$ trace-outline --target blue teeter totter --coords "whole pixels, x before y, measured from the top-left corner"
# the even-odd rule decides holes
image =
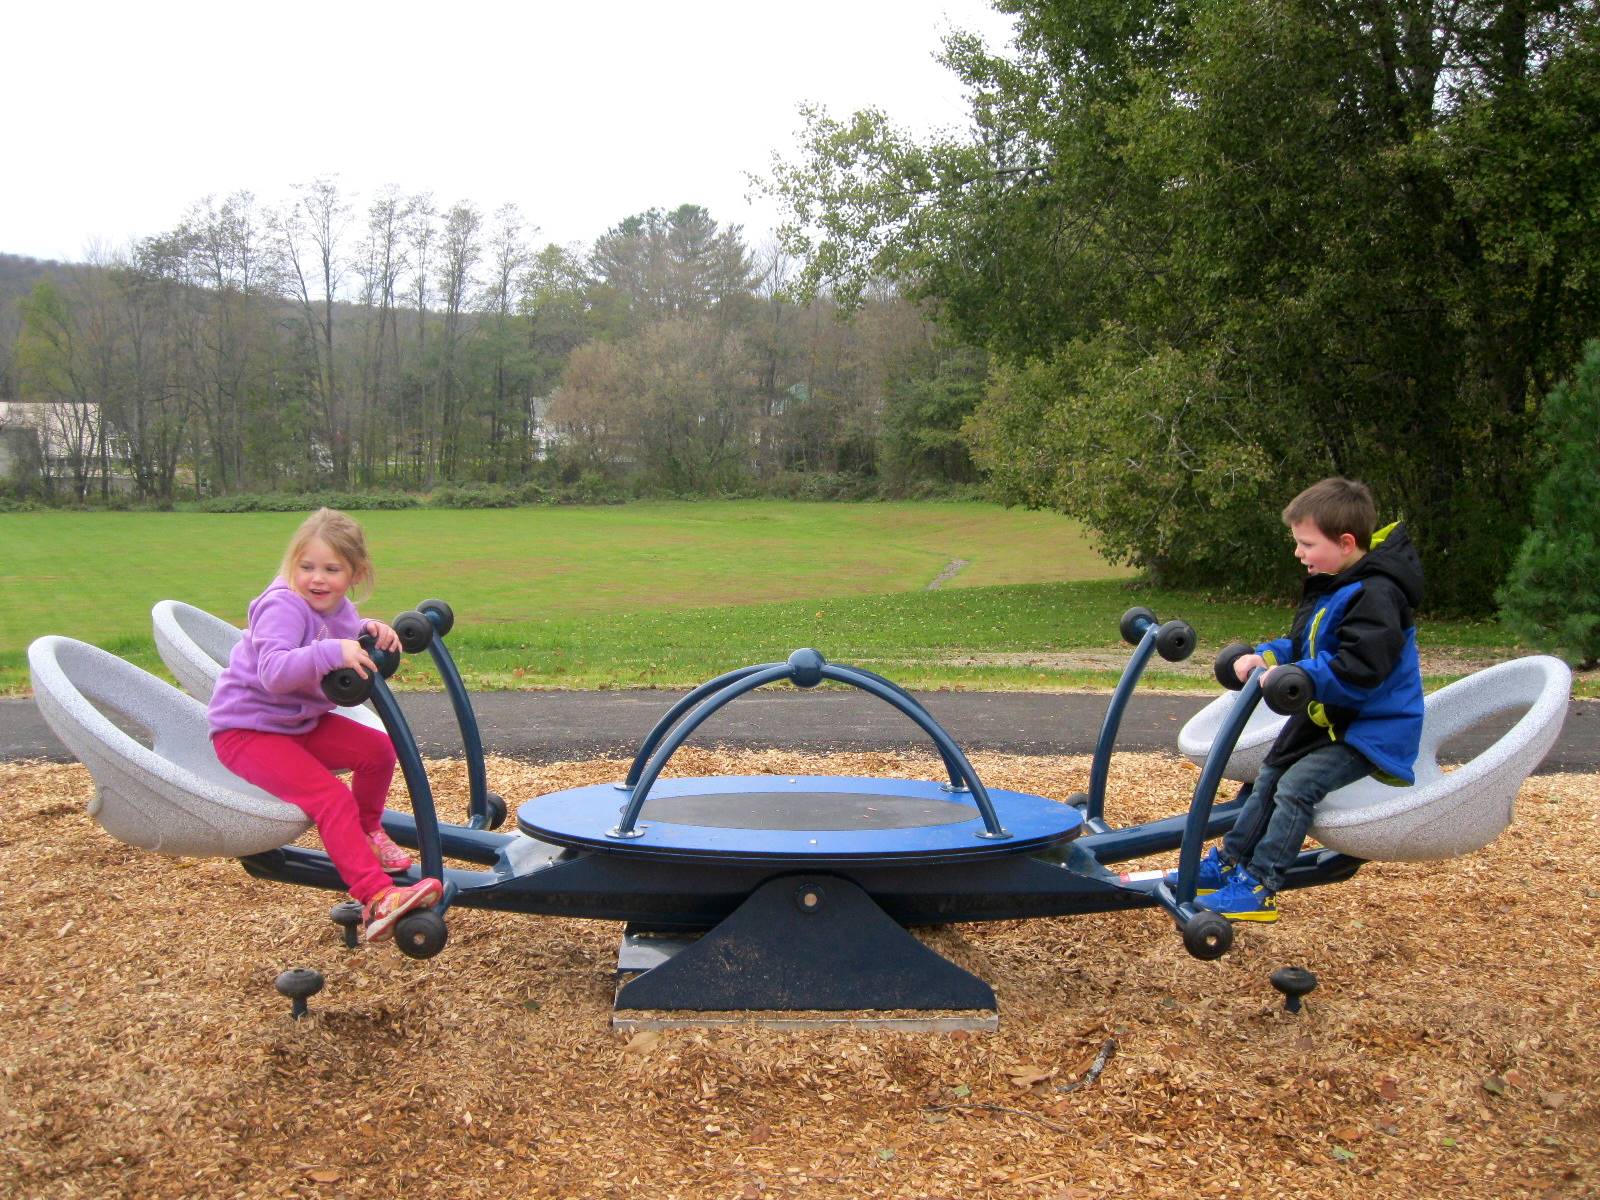
[[[1218,726],[1187,813],[1126,828],[1112,827],[1105,815],[1105,780],[1121,714],[1151,653],[1180,659],[1194,650],[1193,630],[1137,608],[1124,616],[1121,632],[1135,649],[1101,726],[1087,793],[1061,800],[985,787],[958,745],[921,704],[889,680],[861,668],[829,663],[813,649],[718,676],[673,704],[642,742],[624,779],[537,796],[517,806],[515,832],[495,831],[505,806],[483,786],[483,752],[470,701],[442,641],[454,621],[447,604],[430,600],[394,622],[406,652],[431,651],[450,692],[467,752],[471,795],[464,825],[440,821],[415,739],[385,679],[334,671],[323,687],[338,704],[370,702],[394,741],[415,814],[388,813],[384,826],[396,840],[420,850],[420,873],[442,880],[445,896],[436,909],[409,914],[395,930],[400,950],[419,959],[439,953],[447,943],[446,915],[453,906],[624,922],[616,1010],[993,1010],[996,997],[987,983],[936,953],[908,931],[921,926],[1158,907],[1174,921],[1190,954],[1212,960],[1229,950],[1233,928],[1193,903],[1202,843],[1232,827],[1241,800],[1214,802],[1228,760],[1264,693],[1259,671],[1243,685]],[[336,890],[344,887],[324,852],[286,843],[305,827],[296,810],[233,781],[210,754],[199,704],[136,668],[68,638],[42,638],[29,649],[34,686],[44,716],[93,773],[100,794],[91,810],[116,837],[168,853],[232,855],[258,878]],[[805,691],[825,682],[856,688],[894,707],[930,737],[944,777],[923,781],[841,776],[663,777],[674,752],[719,708],[760,687],[786,683]],[[1284,884],[1296,889],[1349,879],[1368,857],[1382,857],[1384,820],[1400,821],[1397,857],[1425,857],[1443,844],[1417,841],[1436,805],[1449,805],[1444,825],[1460,827],[1480,794],[1488,817],[1475,823],[1472,844],[1481,844],[1509,819],[1508,796],[1555,736],[1564,707],[1560,672],[1541,659],[1516,673],[1520,688],[1457,688],[1475,714],[1512,696],[1529,711],[1490,762],[1494,770],[1452,790],[1430,775],[1409,800],[1389,792],[1374,811],[1361,796],[1329,813],[1328,844],[1302,852]],[[1174,885],[1157,872],[1118,874],[1115,864],[1175,849],[1179,865]],[[1281,669],[1266,697],[1279,710],[1307,701]],[[101,710],[154,727],[142,742],[123,733]],[[212,806],[228,819],[206,820]]]

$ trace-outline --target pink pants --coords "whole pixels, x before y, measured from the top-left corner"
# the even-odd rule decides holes
[[[330,712],[308,733],[293,735],[242,729],[223,730],[213,735],[213,746],[220,761],[236,775],[303,810],[314,821],[327,853],[355,899],[365,904],[392,884],[365,838],[379,828],[396,762],[394,748],[387,734]],[[344,768],[353,771],[352,787],[348,787],[330,772]]]

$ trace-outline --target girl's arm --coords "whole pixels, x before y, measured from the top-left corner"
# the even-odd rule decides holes
[[[315,691],[322,676],[342,665],[346,654],[340,640],[330,639],[303,645],[300,640],[304,631],[303,618],[294,606],[301,602],[290,595],[291,603],[275,603],[271,596],[258,607],[251,623],[250,632],[256,648],[258,675],[263,689],[275,693]]]

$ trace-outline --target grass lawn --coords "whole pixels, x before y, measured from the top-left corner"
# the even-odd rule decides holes
[[[449,645],[472,685],[479,687],[687,687],[737,665],[780,659],[796,646],[813,645],[834,660],[872,666],[910,687],[1055,688],[1109,685],[1127,654],[1117,646],[1116,619],[1132,603],[1192,622],[1202,646],[1185,671],[1158,672],[1168,686],[1210,687],[1208,657],[1225,642],[1279,633],[1288,609],[1129,587],[1128,573],[1101,561],[1075,525],[1061,516],[972,503],[820,504],[750,501],[466,511],[362,512],[380,582],[362,611],[387,617],[430,595],[450,601],[459,619]],[[0,692],[26,691],[26,644],[41,633],[61,633],[93,642],[163,675],[150,633],[148,610],[158,599],[179,598],[242,624],[246,602],[265,585],[298,518],[295,514],[44,513],[0,515]],[[1506,635],[1493,623],[1428,622],[1423,644],[1465,660],[1508,654]],[[426,658],[410,660],[401,676],[411,687],[435,682]],[[959,559],[966,564],[934,592],[926,586]]]

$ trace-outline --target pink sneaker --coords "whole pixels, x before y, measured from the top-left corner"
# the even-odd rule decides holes
[[[404,849],[400,847],[381,829],[366,834],[366,840],[373,851],[381,867],[387,872],[404,872],[410,870],[413,865],[413,859]]]
[[[369,942],[377,942],[392,937],[395,923],[404,915],[415,910],[432,907],[442,898],[443,887],[440,881],[432,877],[425,877],[418,883],[405,887],[390,887],[367,903],[365,911],[365,939]]]

